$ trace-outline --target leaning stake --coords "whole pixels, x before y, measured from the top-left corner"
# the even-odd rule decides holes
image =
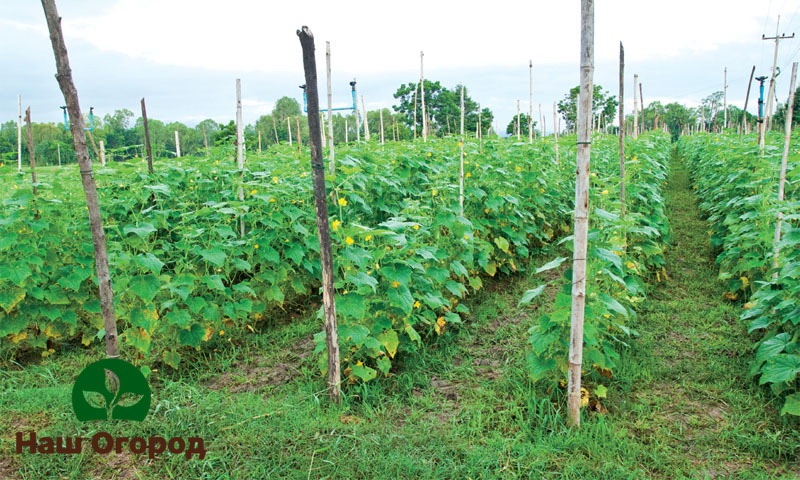
[[[340,368],[338,339],[334,293],[334,284],[332,260],[324,171],[321,148],[321,135],[319,119],[319,106],[314,39],[308,27],[304,26],[297,33],[302,47],[307,93],[309,137],[311,156],[312,175],[322,270],[323,298],[326,339],[328,355],[328,383],[330,398],[337,404],[340,400],[341,395],[340,384]]]
[[[72,80],[67,51],[61,29],[60,21],[54,0],[41,0],[49,30],[57,67],[57,80],[65,99],[70,120],[70,126],[86,199],[94,248],[101,308],[103,317],[106,337],[106,351],[108,356],[114,358],[119,356],[117,340],[117,328],[113,304],[113,297],[104,232],[98,202],[98,197],[84,132],[84,123],[79,104],[77,91]]]
[[[568,397],[569,425],[580,427],[581,385],[581,375],[586,285],[586,265],[589,201],[589,181],[591,138],[590,126],[592,111],[593,81],[593,41],[594,13],[593,0],[581,0],[581,59],[580,74],[579,115],[577,121],[577,171],[574,222],[574,254],[573,258],[571,332],[569,355]]]
[[[793,108],[795,96],[795,86],[798,63],[794,62],[792,67],[792,71],[790,83],[790,90],[785,119],[785,133],[784,146],[779,177],[778,194],[778,210],[774,235],[773,250],[773,267],[775,271],[773,275],[773,280],[776,280],[778,275],[777,269],[780,265],[779,258],[780,251],[778,245],[781,239],[781,233],[783,214],[780,208],[783,208],[788,157],[791,140],[791,135],[793,115]]]

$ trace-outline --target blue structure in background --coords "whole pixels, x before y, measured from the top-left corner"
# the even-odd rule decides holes
[[[90,131],[94,131],[94,121],[93,108],[95,107],[90,107],[89,118],[89,127],[83,130]],[[59,107],[62,109],[64,118],[64,129],[69,131],[69,122],[67,114],[67,108],[68,107],[64,106]]]
[[[357,111],[356,88],[356,81],[354,80],[348,83],[351,87],[352,103],[352,107],[347,107],[331,108],[330,111],[343,110],[350,110]],[[306,85],[304,84],[299,86],[303,91],[303,112],[307,114],[307,96]],[[319,112],[327,112],[329,109],[320,109]]]

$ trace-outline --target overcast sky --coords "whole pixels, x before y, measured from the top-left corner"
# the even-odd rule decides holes
[[[91,0],[58,2],[73,71],[83,110],[92,105],[100,116],[125,107],[140,115],[139,98],[146,97],[149,116],[168,122],[176,120],[192,125],[207,117],[225,123],[235,115],[235,78],[242,78],[244,117],[247,124],[270,112],[276,99],[286,95],[302,100],[299,84],[304,83],[300,45],[295,32],[302,25],[308,25],[316,38],[320,85],[324,93],[325,40],[331,42],[335,107],[350,104],[348,82],[355,77],[368,109],[391,106],[398,85],[419,79],[420,50],[425,51],[425,77],[450,87],[464,82],[475,100],[494,111],[502,131],[515,113],[517,98],[524,113],[529,109],[529,59],[534,65],[534,119],[541,103],[548,131],[552,130],[552,107],[579,79],[579,1],[484,1],[479,11],[462,2],[407,0],[403,2],[349,1],[278,2],[237,0]],[[723,90],[723,68],[728,67],[728,102],[742,107],[752,66],[756,65],[756,76],[769,74],[775,42],[761,40],[762,33],[773,37],[780,14],[780,32],[800,34],[800,0],[596,0],[595,82],[617,95],[618,44],[624,42],[626,55],[626,111],[632,108],[633,73],[638,73],[646,103],[678,101],[692,106],[714,91]],[[0,122],[17,119],[17,94],[22,95],[23,109],[30,104],[34,121],[60,121],[64,101],[54,77],[55,65],[40,1],[0,0]],[[780,42],[778,65],[784,72],[777,84],[778,99],[786,100],[791,62],[800,60],[800,37]],[[755,112],[757,103],[751,98],[748,110]]]

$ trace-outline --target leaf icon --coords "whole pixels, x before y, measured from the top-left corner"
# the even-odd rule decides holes
[[[127,392],[121,396],[116,405],[117,406],[128,407],[136,405],[143,397],[143,395],[138,394],[131,392]]]
[[[117,396],[116,395],[119,390],[120,381],[116,374],[112,371],[104,368],[106,376],[106,380],[105,385],[107,389],[113,396]]]
[[[104,396],[100,393],[95,391],[88,391],[84,390],[83,395],[85,399],[90,406],[94,408],[99,408],[106,409],[106,400]]]

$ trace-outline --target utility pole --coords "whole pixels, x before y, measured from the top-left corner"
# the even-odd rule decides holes
[[[776,35],[773,37],[767,37],[762,34],[762,40],[774,40],[775,42],[772,73],[771,72],[770,81],[767,102],[767,129],[771,126],[772,108],[773,100],[775,93],[775,79],[777,75],[777,59],[779,43],[780,40],[789,39],[793,39],[795,35],[793,33],[789,36],[782,34],[778,34],[780,15],[776,26]]]

